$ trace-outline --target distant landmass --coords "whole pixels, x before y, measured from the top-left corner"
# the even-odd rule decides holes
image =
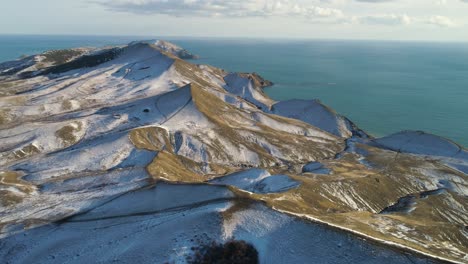
[[[455,142],[421,131],[405,131],[379,138],[373,137],[350,120],[317,100],[274,101],[262,89],[274,84],[257,73],[238,73],[195,62],[199,56],[167,41],[152,40],[102,48],[81,48],[49,51],[0,64],[0,258],[7,263],[86,263],[94,262],[149,263],[199,263],[222,255],[255,263],[435,263],[442,262],[465,263],[468,259],[468,151]]]

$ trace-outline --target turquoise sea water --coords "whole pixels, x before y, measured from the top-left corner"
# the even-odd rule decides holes
[[[266,89],[267,93],[276,100],[283,100],[295,98],[308,99],[317,98],[352,120],[362,128],[376,136],[381,136],[402,130],[422,130],[449,138],[468,147],[468,44],[460,43],[430,43],[355,41],[295,40],[211,39],[196,39],[164,38],[176,43],[193,52],[202,56],[198,63],[210,64],[232,71],[242,71],[257,72],[267,79],[275,82],[275,86]],[[109,44],[123,44],[143,37],[100,37],[56,36],[0,36],[0,61],[14,59],[23,54],[32,54],[51,49],[85,46],[101,46]]]

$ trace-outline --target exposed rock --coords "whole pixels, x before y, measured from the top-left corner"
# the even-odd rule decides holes
[[[265,88],[266,87],[273,86],[274,84],[274,83],[270,81],[265,79],[258,74],[254,72],[255,73],[239,73],[240,76],[244,78],[246,78],[252,81],[255,87]]]
[[[197,59],[200,57],[197,55],[195,55],[185,49],[182,48],[172,43],[162,40],[157,40],[154,44],[154,45],[162,50],[180,58],[181,59]]]

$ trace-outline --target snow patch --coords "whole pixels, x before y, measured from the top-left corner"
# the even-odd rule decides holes
[[[252,169],[236,173],[212,180],[211,183],[235,186],[236,187],[243,190],[254,193],[276,193],[285,192],[291,189],[296,188],[301,184],[293,179],[286,175],[272,175],[268,172],[264,170],[260,169]]]
[[[312,162],[303,166],[302,171],[304,173],[324,174],[330,174],[331,172],[331,170],[325,167],[319,162]]]
[[[347,120],[322,104],[317,100],[305,100],[293,99],[295,100],[282,101],[277,103],[272,106],[272,113],[286,117],[300,120],[337,136],[347,138],[353,135]]]
[[[465,150],[456,144],[448,140],[438,136],[419,131],[402,131],[404,132],[399,132],[392,135],[374,140],[379,145],[392,150],[407,153],[435,156],[450,157],[463,157],[466,152]]]

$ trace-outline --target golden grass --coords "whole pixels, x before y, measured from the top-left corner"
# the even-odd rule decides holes
[[[65,126],[55,132],[56,137],[60,139],[65,147],[67,147],[76,144],[79,140],[79,138],[74,134],[77,132],[81,131],[82,127],[82,123],[78,121],[77,121]]]
[[[138,128],[133,130],[129,132],[129,137],[131,141],[136,147],[140,149],[144,149],[152,151],[161,151],[166,148],[169,152],[173,152],[173,147],[170,141],[170,136],[167,130],[163,128],[159,127],[145,127],[143,128]]]
[[[206,80],[208,78],[204,77],[203,78],[204,74],[203,71],[196,65],[190,63],[186,61],[182,60],[176,57],[173,66],[174,66],[176,71],[184,78],[188,80],[192,85],[196,85],[202,87],[209,87],[216,90],[222,91],[223,89],[214,83]]]
[[[21,172],[5,171],[0,173],[0,186],[13,187],[22,192],[26,195],[31,193],[35,190],[35,186],[21,179],[23,175]],[[11,206],[19,203],[23,200],[23,196],[11,191],[5,190],[0,190],[0,203],[5,206]]]
[[[62,104],[61,106],[62,110],[68,111],[73,109],[73,105],[71,101],[69,100],[64,100],[63,99]]]
[[[216,125],[216,132],[232,141],[234,145],[242,144],[259,155],[262,161],[261,167],[270,167],[277,162],[277,159],[271,155],[268,151],[255,142],[251,142],[238,133],[244,131],[257,137],[264,139],[291,157],[289,163],[301,163],[307,160],[300,160],[299,156],[308,156],[307,161],[330,158],[340,151],[344,148],[343,143],[338,140],[328,140],[321,139],[327,143],[317,143],[302,135],[298,135],[272,129],[265,126],[260,126],[261,130],[251,130],[247,128],[243,128],[242,120],[248,121],[248,116],[243,112],[237,108],[224,102],[213,94],[209,92],[197,85],[192,84],[192,95],[194,103],[199,111],[203,113],[208,119]],[[273,117],[287,124],[292,124],[302,126],[307,129],[307,124],[285,118],[277,117]]]
[[[0,81],[0,96],[13,96],[19,92],[25,91],[26,90],[31,89],[32,85],[25,85],[26,82],[20,79],[20,80],[15,79],[15,80],[4,81]]]
[[[32,156],[33,155],[38,154],[40,153],[40,149],[38,149],[35,145],[31,144],[25,145],[22,149],[14,151],[13,154],[17,159],[21,159]]]
[[[9,114],[10,110],[8,109],[4,109],[0,110],[0,126],[3,125],[7,125],[11,120],[11,118]]]
[[[192,171],[190,168],[195,168],[198,164],[181,156],[178,156],[167,151],[160,151],[151,164],[149,164],[147,168],[148,173],[156,180],[163,179],[174,182],[183,182],[190,183],[203,182],[207,179],[205,177]]]

